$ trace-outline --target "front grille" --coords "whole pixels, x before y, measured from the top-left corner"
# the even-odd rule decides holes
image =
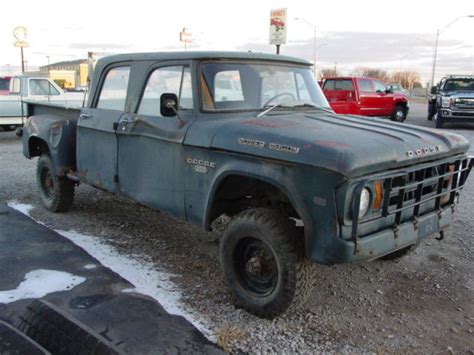
[[[455,100],[454,108],[456,109],[467,110],[474,110],[474,99],[472,98],[459,98]]]
[[[426,206],[431,201],[430,210],[438,210],[445,205],[454,205],[460,189],[464,186],[465,182],[474,163],[474,157],[465,157],[445,160],[441,162],[417,166],[398,172],[363,180],[358,183],[354,191],[354,200],[359,202],[352,205],[352,240],[357,244],[359,223],[365,222],[385,217],[394,219],[395,229],[405,220],[410,219],[416,221],[420,213],[422,205]],[[360,195],[364,187],[377,182],[383,183],[383,198],[381,207],[378,213],[371,214],[359,220],[359,212]],[[423,213],[430,212],[424,207]]]
[[[471,110],[473,110],[473,112],[458,112],[460,111],[454,112],[452,114],[453,116],[470,117],[474,117],[474,111],[474,107],[472,107]]]
[[[458,190],[464,185],[466,179],[471,166],[470,159],[466,158],[425,167],[406,172],[392,178],[386,178],[384,181],[384,201],[382,211],[382,216],[385,217],[395,214],[395,223],[400,224],[403,211],[413,209],[413,217],[418,217],[420,209],[420,205],[429,201],[435,201],[434,208],[437,209],[446,204],[453,204]]]

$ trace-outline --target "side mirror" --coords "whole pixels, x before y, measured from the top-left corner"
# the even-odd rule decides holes
[[[432,86],[430,92],[433,96],[434,95],[437,93],[437,86]]]
[[[161,95],[160,100],[160,110],[161,116],[166,117],[173,117],[177,115],[178,102],[178,98],[176,94],[172,93],[165,93]]]
[[[389,87],[385,90],[386,95],[387,94],[393,94],[394,91],[392,86],[391,86]]]

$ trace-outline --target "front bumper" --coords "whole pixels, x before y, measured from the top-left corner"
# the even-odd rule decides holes
[[[452,207],[448,206],[441,210],[428,213],[419,217],[417,223],[410,221],[400,224],[397,231],[392,228],[383,230],[379,232],[361,238],[357,241],[357,245],[352,241],[343,241],[338,260],[335,262],[350,262],[376,259],[400,249],[417,243],[427,237],[444,229],[449,226],[452,220]]]
[[[438,118],[442,118],[444,121],[449,122],[449,121],[456,122],[474,122],[474,109],[472,110],[465,110],[467,109],[460,110],[448,108],[440,108],[438,111]]]

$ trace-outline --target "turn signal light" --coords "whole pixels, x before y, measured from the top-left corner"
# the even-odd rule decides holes
[[[378,210],[382,207],[383,195],[383,186],[382,181],[376,181],[374,185],[375,194],[373,206],[374,210]]]

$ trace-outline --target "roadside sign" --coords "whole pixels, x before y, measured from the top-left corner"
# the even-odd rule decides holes
[[[269,44],[274,45],[280,45],[286,43],[287,31],[287,11],[286,7],[281,9],[275,9],[270,11],[270,33]]]
[[[192,33],[189,32],[188,33],[186,28],[182,28],[184,29],[180,32],[180,40],[181,42],[190,43],[192,42]]]
[[[29,47],[29,43],[26,41],[15,41],[14,44],[15,47],[19,47],[23,48],[25,47]]]

